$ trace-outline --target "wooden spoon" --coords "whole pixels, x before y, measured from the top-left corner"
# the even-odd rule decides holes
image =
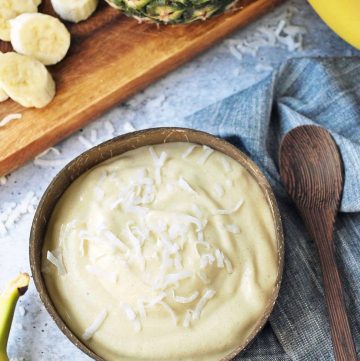
[[[342,162],[336,145],[330,134],[324,129],[317,126],[308,125],[295,128],[286,135],[282,141],[280,152],[280,170],[281,178],[289,194],[294,201],[304,221],[308,231],[317,245],[324,282],[325,295],[330,322],[332,341],[336,361],[356,361],[357,357],[345,308],[342,285],[336,263],[334,250],[333,233],[334,224],[340,202],[343,185],[343,179]]]

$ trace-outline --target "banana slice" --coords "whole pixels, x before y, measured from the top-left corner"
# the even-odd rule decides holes
[[[0,88],[0,102],[4,102],[5,101],[9,98],[8,96],[3,89]],[[0,58],[2,54],[3,54],[0,50]]]
[[[72,22],[77,23],[90,17],[92,13],[96,10],[98,4],[98,0],[51,0],[52,5],[56,13],[63,19]]]
[[[52,77],[44,65],[35,59],[12,52],[0,55],[0,88],[4,90],[8,95],[12,99],[25,107],[32,107],[41,108],[47,105],[52,100],[55,95],[55,84]]]
[[[6,94],[4,90],[0,89],[0,102],[4,102],[5,101],[9,98],[7,94]]]
[[[41,2],[41,0],[0,0],[0,39],[6,41],[10,41],[10,25],[9,20],[14,18],[21,14],[26,13],[36,13]]]
[[[11,43],[15,51],[21,54],[29,56],[34,58],[46,65],[52,65],[57,63],[65,57],[70,45],[70,34],[64,25],[57,18],[43,14],[38,13],[34,14],[23,14],[10,21],[11,25]]]

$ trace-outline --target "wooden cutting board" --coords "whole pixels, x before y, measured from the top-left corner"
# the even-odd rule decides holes
[[[0,127],[0,176],[5,175],[83,126],[109,108],[122,101],[206,49],[232,32],[248,23],[268,11],[283,0],[240,0],[236,10],[209,20],[188,25],[168,26],[158,27],[154,24],[140,24],[102,2],[97,11],[89,20],[79,24],[67,24],[72,36],[72,44],[68,56],[59,64],[50,68],[57,85],[57,94],[52,103],[43,109],[25,109],[10,100],[0,104],[0,119],[11,113],[22,113],[22,119],[10,123],[4,127]],[[50,1],[45,1],[40,11],[53,14]],[[12,50],[10,45],[0,41],[0,50],[5,51]]]

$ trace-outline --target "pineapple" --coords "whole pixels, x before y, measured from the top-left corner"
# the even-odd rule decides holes
[[[183,24],[190,23],[197,20],[205,20],[214,14],[224,11],[238,0],[229,0],[106,0],[111,6],[121,10],[127,15],[141,20],[167,24]]]

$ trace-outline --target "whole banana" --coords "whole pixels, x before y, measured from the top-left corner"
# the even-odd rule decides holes
[[[21,273],[14,279],[9,283],[6,289],[0,296],[0,361],[9,361],[7,353],[7,344],[16,305],[19,298],[26,293],[29,283],[30,279],[29,275],[25,273]]]
[[[315,10],[329,27],[341,37],[356,48],[360,49],[360,0],[309,0],[310,3]]]

